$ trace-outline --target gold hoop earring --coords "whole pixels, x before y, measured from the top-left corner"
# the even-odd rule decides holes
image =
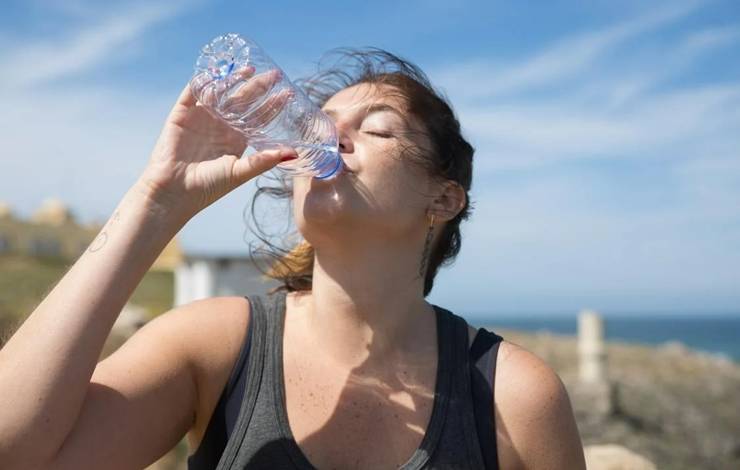
[[[422,254],[421,264],[419,270],[419,277],[424,278],[426,273],[426,270],[428,265],[431,247],[431,244],[433,236],[433,232],[435,215],[432,213],[430,225],[428,229]]]

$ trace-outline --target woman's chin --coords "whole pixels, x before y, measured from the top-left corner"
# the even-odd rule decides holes
[[[327,222],[334,223],[346,217],[351,211],[351,205],[349,199],[353,196],[349,193],[349,189],[338,181],[311,179],[309,187],[295,188],[295,197],[302,202],[297,208],[309,223],[320,222]]]
[[[313,225],[320,226],[341,224],[343,220],[346,221],[351,212],[347,206],[346,201],[341,197],[335,194],[330,195],[324,194],[317,194],[313,190],[307,194],[301,209],[302,217],[307,225]]]

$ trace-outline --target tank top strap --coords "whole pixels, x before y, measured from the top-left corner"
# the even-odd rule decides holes
[[[467,321],[462,317],[445,309],[437,308],[447,316],[454,333],[449,336],[454,353],[451,361],[455,371],[453,385],[450,394],[454,405],[450,410],[452,414],[447,417],[449,432],[457,435],[446,434],[446,439],[457,440],[456,449],[447,449],[448,454],[455,454],[458,462],[464,461],[466,468],[485,469],[498,469],[494,414],[493,391],[494,370],[496,354],[501,337],[482,328],[478,330],[471,346]]]
[[[476,398],[473,392],[472,381],[472,361],[470,356],[469,343],[468,323],[463,317],[453,314],[455,322],[455,366],[458,373],[455,383],[455,393],[459,398],[460,407],[459,412],[460,423],[464,437],[464,444],[467,448],[468,464],[470,468],[490,468],[485,465],[483,456],[481,452],[482,444],[476,424],[478,410],[475,402]]]
[[[232,469],[238,453],[242,447],[247,428],[251,420],[263,376],[263,366],[265,361],[270,325],[274,320],[275,315],[272,314],[276,309],[281,297],[279,294],[268,294],[254,295],[246,297],[250,305],[250,326],[251,332],[249,353],[246,368],[246,387],[234,430],[231,434],[216,469],[221,470],[228,470]]]
[[[499,348],[503,338],[495,333],[479,327],[470,349],[469,358],[470,383],[474,411],[476,431],[485,468],[498,470],[497,443],[495,429],[495,421],[494,400],[496,361]]]

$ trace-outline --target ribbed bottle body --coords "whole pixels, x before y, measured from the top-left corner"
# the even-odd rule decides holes
[[[341,169],[342,161],[338,151],[338,142],[336,129],[331,119],[316,106],[300,88],[294,85],[274,61],[252,40],[234,33],[230,33],[216,38],[202,48],[191,82],[191,88],[197,99],[211,112],[247,137],[249,145],[259,151],[285,145],[295,149],[300,158],[278,165],[281,169],[294,175],[308,175],[320,178],[329,178]],[[280,78],[271,81],[270,88],[255,94],[253,85],[245,100],[243,96],[253,78],[271,73]],[[253,67],[252,78],[245,79],[241,72],[248,67]]]

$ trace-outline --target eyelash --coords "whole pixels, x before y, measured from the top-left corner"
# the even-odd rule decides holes
[[[391,138],[392,136],[391,134],[374,132],[370,131],[366,131],[366,133],[373,135],[375,135],[381,138]]]

